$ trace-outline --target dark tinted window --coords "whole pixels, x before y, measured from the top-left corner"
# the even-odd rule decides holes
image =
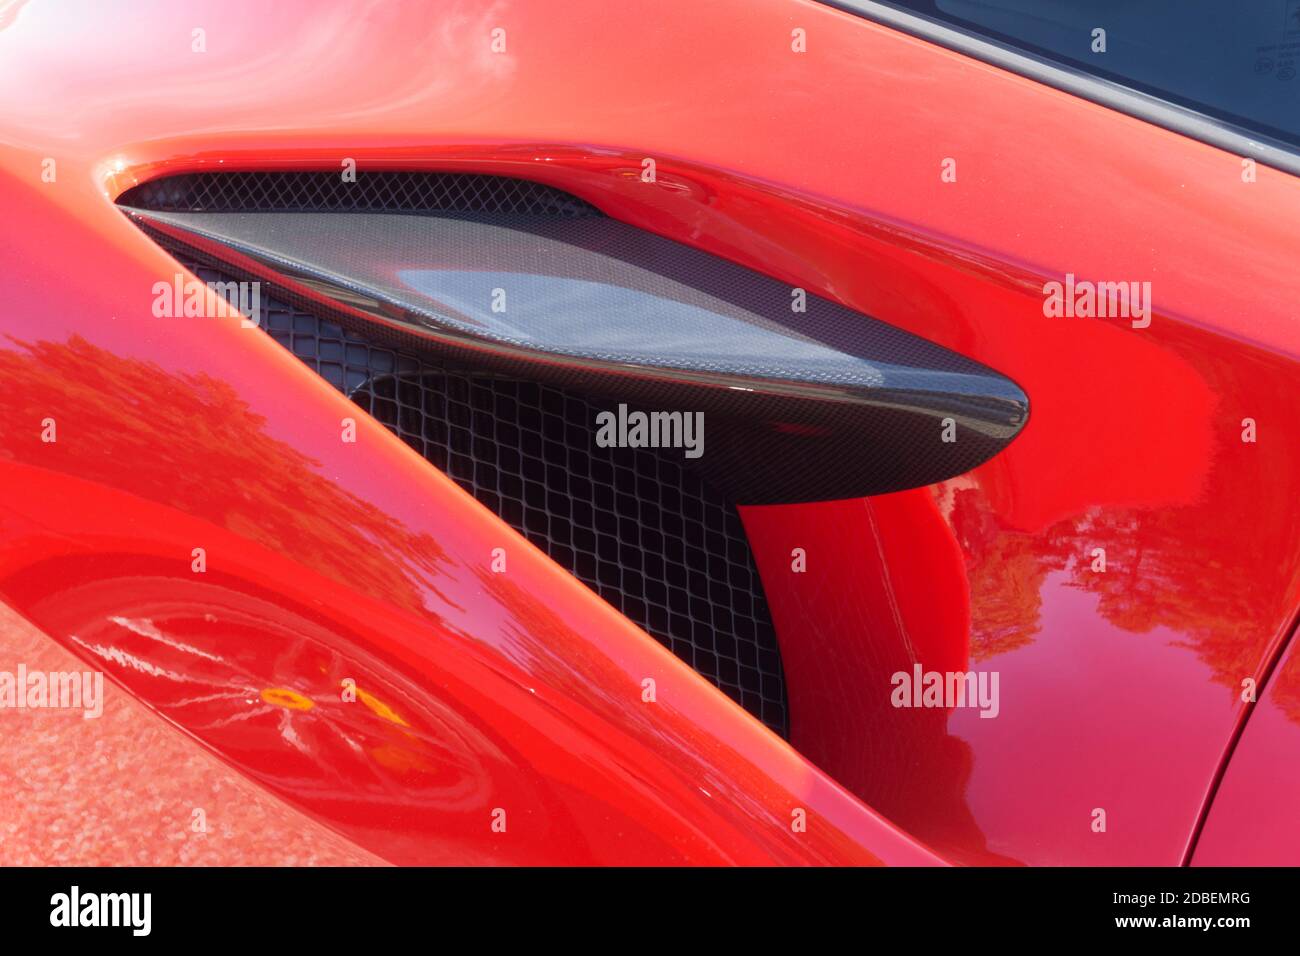
[[[989,0],[891,0],[891,5],[923,14],[969,32],[1141,91],[1297,147],[1300,140],[1300,0]],[[1094,50],[1101,38],[1093,31],[1104,30],[1105,51]]]

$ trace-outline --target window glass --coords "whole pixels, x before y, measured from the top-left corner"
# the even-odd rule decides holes
[[[1112,81],[1295,146],[1300,142],[1300,0],[1018,0],[892,0],[891,5],[927,15],[950,25]]]

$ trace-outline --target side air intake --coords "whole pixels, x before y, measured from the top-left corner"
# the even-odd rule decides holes
[[[587,397],[549,386],[449,367],[415,351],[386,346],[273,297],[262,302],[262,328],[562,566],[781,736],[788,734],[785,685],[779,649],[755,563],[736,508],[678,460],[651,450],[601,449],[591,442],[591,423],[599,407]],[[234,281],[234,276],[182,257],[182,264],[205,282]]]
[[[435,174],[404,172],[359,172],[355,182],[344,181],[340,173],[306,171],[287,173],[245,172],[191,174],[162,178],[133,187],[118,198],[119,206],[167,212],[307,212],[330,211],[489,214],[506,214],[568,219],[602,215],[593,206],[563,191],[534,182],[505,177],[476,174]]]
[[[461,173],[359,172],[354,183],[333,172],[199,173],[147,182],[119,197],[124,213],[207,282],[258,280],[263,284],[261,327],[562,565],[779,734],[788,732],[782,663],[757,571],[735,505],[864,496],[927,485],[970,470],[1004,448],[1027,422],[1028,400],[1018,386],[997,372],[916,336],[723,259],[608,218],[591,204],[550,186],[510,178]],[[704,416],[707,426],[698,461],[678,448],[598,447],[597,416],[613,409]]]
[[[146,183],[121,197],[122,209],[160,242],[268,284],[287,301],[450,362],[605,397],[635,410],[681,410],[708,415],[707,451],[693,466],[733,501],[756,504],[858,497],[931,484],[971,470],[1004,448],[1027,422],[1028,400],[1016,384],[995,371],[926,340],[741,266],[602,215],[586,202],[544,185],[482,174],[359,173],[353,184],[334,173],[203,173]]]

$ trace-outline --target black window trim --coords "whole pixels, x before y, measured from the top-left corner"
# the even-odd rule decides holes
[[[1289,173],[1300,176],[1300,155],[1288,144],[1086,72],[939,21],[931,17],[872,0],[818,0],[824,4],[914,36],[1167,129]]]

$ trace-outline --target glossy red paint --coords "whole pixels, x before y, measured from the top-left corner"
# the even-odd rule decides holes
[[[1264,866],[1295,866],[1296,859],[1294,835],[1296,810],[1300,803],[1300,761],[1295,760],[1300,741],[1300,647],[1292,639],[1283,658],[1250,709],[1250,715],[1214,798],[1190,862],[1197,866],[1253,865]]]
[[[71,648],[260,784],[393,863],[925,862],[927,855],[862,808],[686,667],[580,586],[438,475],[375,424],[359,440],[374,467],[417,472],[414,492],[442,517],[433,535],[349,496],[306,466],[293,448],[268,436],[237,400],[154,369],[96,355],[104,379],[86,385],[115,391],[122,403],[174,407],[136,445],[129,434],[110,441],[104,451],[151,466],[148,445],[164,434],[169,448],[232,458],[228,488],[164,490],[153,475],[133,493],[16,462],[3,469],[4,533],[11,546],[0,566],[7,599]],[[10,368],[30,397],[50,402],[56,422],[78,419],[40,379],[58,370],[59,357],[46,354],[38,364]],[[493,546],[508,548],[509,575],[487,570]],[[794,808],[806,809],[814,834],[794,833],[790,826]],[[641,680],[657,680],[657,705],[641,704]],[[212,426],[207,447],[184,436],[196,424]],[[506,808],[507,833],[490,830],[495,808]],[[206,572],[192,573],[195,543],[205,549]],[[251,522],[237,535],[213,519],[211,508],[230,525]],[[109,423],[82,418],[104,435]],[[343,700],[350,680],[357,702]]]
[[[1179,863],[1242,714],[1237,687],[1275,659],[1300,594],[1300,524],[1292,504],[1300,473],[1300,329],[1295,320],[1300,182],[1265,167],[1246,185],[1238,158],[831,9],[795,0],[633,7],[384,4],[359,17],[350,5],[202,3],[135,4],[130,22],[94,4],[9,6],[0,32],[0,201],[13,228],[0,233],[0,430],[0,596],[258,783],[388,860],[548,862],[925,862],[927,843],[958,862]],[[614,215],[824,294],[989,364],[1015,379],[1031,397],[1031,423],[1004,455],[959,480],[882,499],[746,511],[779,627],[791,685],[793,742],[867,802],[855,799],[544,558],[376,424],[362,419],[357,446],[338,442],[339,420],[356,410],[271,341],[232,322],[152,319],[150,288],[177,268],[112,207],[112,197],[145,177],[205,168],[338,168],[344,156],[367,168],[479,169],[527,176],[569,189]],[[1001,672],[1000,715],[886,709],[890,669],[911,659]],[[1043,316],[1041,283],[1067,273],[1107,280],[1150,279],[1155,305],[1151,327]],[[371,703],[345,713],[330,695],[350,675]],[[813,575],[790,577],[790,548],[807,546]],[[484,573],[495,546],[510,549],[509,577]],[[508,807],[509,836],[490,832],[490,810]],[[207,578],[189,571],[195,546],[208,548]],[[656,705],[639,701],[644,676],[660,681]],[[1300,854],[1300,827],[1292,822],[1277,840]],[[942,158],[958,159],[958,183],[940,183]],[[790,832],[792,808],[809,810],[808,833]],[[808,54],[789,51],[793,27],[807,30]],[[488,49],[493,27],[507,29],[507,54]],[[58,443],[39,441],[43,418],[58,420]],[[1259,422],[1259,442],[1240,441],[1243,417]],[[641,182],[642,158],[657,158],[657,182]],[[1107,549],[1106,573],[1089,571],[1096,547]],[[1107,810],[1107,833],[1091,831],[1093,809]],[[206,29],[206,53],[191,52],[196,27]]]

